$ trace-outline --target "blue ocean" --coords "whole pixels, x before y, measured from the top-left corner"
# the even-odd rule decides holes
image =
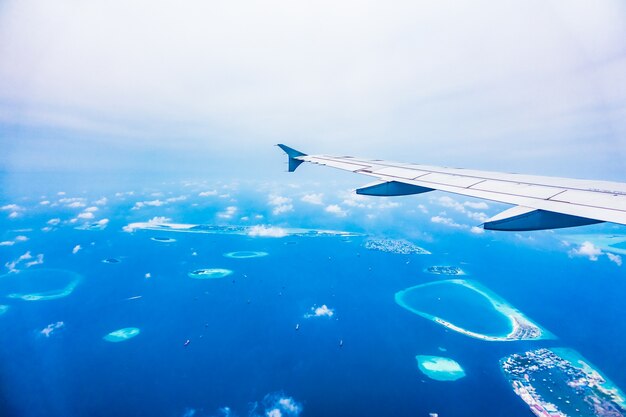
[[[514,392],[500,369],[499,360],[506,355],[540,347],[558,346],[576,349],[618,386],[626,389],[625,268],[601,253],[596,258],[577,255],[576,244],[565,242],[571,233],[618,234],[625,229],[603,225],[558,232],[472,234],[466,213],[446,211],[456,226],[430,221],[444,210],[438,197],[349,200],[326,189],[322,206],[319,184],[304,184],[297,189],[279,181],[271,186],[246,182],[159,181],[111,186],[95,182],[72,186],[60,181],[43,184],[5,178],[0,213],[0,248],[0,305],[8,306],[0,318],[0,415],[19,417],[122,416],[204,417],[209,416],[430,416],[531,416],[530,409]],[[399,290],[447,277],[426,272],[433,265],[455,265],[467,273],[463,278],[481,283],[558,338],[553,340],[488,342],[453,331],[401,308],[393,298]],[[438,355],[452,358],[462,366],[467,376],[454,382],[432,380],[418,370],[415,355]],[[172,224],[246,227],[243,232],[191,233],[188,229],[160,230],[128,226],[156,220]],[[373,238],[409,241],[431,254],[407,254],[366,249],[365,243]],[[449,310],[477,328],[487,328],[488,315]],[[190,272],[212,268],[231,270],[232,274],[216,279],[193,279]],[[115,343],[103,339],[113,331],[128,328],[140,329],[136,336]],[[344,231],[336,235],[289,233],[295,229]],[[267,256],[240,258],[224,256],[237,251],[265,252]],[[44,299],[24,299],[23,294],[43,294]],[[351,184],[333,184],[338,194]],[[485,211],[493,215],[500,207],[490,205]],[[70,294],[59,295],[69,284]]]

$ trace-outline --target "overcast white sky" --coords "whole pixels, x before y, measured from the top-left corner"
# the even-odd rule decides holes
[[[626,4],[622,1],[340,1],[62,1],[5,0],[0,5],[0,139],[5,150],[0,159],[7,170],[60,169],[153,169],[156,163],[175,171],[201,162],[241,166],[243,176],[258,176],[282,160],[273,144],[283,142],[308,152],[351,154],[439,165],[624,180],[626,149]]]

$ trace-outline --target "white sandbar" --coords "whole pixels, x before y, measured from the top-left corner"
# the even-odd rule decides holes
[[[124,328],[116,330],[110,333],[102,338],[106,341],[116,343],[125,341],[130,339],[140,334],[140,329],[133,327],[127,327],[129,328]]]
[[[465,372],[459,363],[449,358],[425,355],[417,355],[416,358],[419,370],[430,378],[439,381],[455,381],[465,376]]]

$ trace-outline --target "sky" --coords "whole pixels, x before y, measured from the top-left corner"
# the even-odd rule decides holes
[[[286,143],[305,152],[362,156],[426,164],[621,181],[626,175],[626,5],[621,1],[349,1],[178,1],[69,1],[5,0],[0,3],[0,146],[0,172],[192,173],[210,176],[237,175],[243,178],[272,177],[285,171],[284,159],[274,143]],[[320,168],[303,174],[316,178]]]

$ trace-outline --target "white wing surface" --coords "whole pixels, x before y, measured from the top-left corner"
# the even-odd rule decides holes
[[[376,182],[355,190],[358,194],[380,196],[393,196],[417,194],[437,190],[510,204],[516,206],[495,216],[484,223],[483,228],[490,230],[520,231],[550,229],[578,226],[602,222],[611,222],[626,225],[626,183],[537,176],[420,165],[379,160],[369,160],[347,156],[307,155],[282,144],[278,145],[289,156],[289,171],[293,172],[303,162],[328,166],[377,178]]]

